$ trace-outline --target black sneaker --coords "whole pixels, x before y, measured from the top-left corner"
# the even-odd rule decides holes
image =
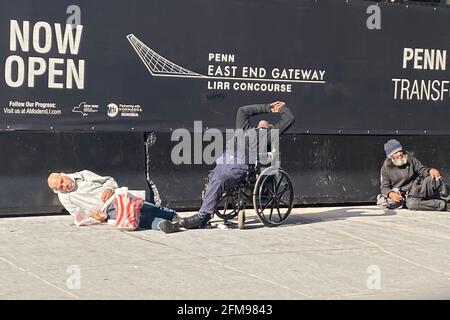
[[[189,217],[183,218],[180,219],[180,222],[181,226],[187,229],[205,228],[207,226],[209,219],[205,218],[206,219],[203,219],[197,214],[194,215]]]
[[[172,219],[171,221],[174,222],[180,222],[181,219],[179,215],[177,214],[175,214]]]
[[[448,201],[444,200],[445,202],[445,210],[442,211],[445,211],[450,212],[450,203]]]
[[[165,233],[171,233],[176,232],[180,230],[180,225],[179,221],[175,221],[175,222],[167,220],[163,220],[158,223],[158,228],[159,230],[164,232]]]

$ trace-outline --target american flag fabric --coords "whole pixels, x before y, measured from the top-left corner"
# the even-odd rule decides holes
[[[144,199],[132,196],[126,192],[125,194],[117,194],[114,199],[114,206],[116,211],[116,215],[114,225],[115,227],[125,229],[131,231],[137,229],[139,225],[140,219],[140,210],[143,205]]]

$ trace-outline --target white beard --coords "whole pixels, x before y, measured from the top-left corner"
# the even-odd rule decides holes
[[[407,157],[408,159],[407,155],[403,155],[402,158],[398,159],[391,159],[394,165],[398,167],[400,167],[406,164],[407,162]]]

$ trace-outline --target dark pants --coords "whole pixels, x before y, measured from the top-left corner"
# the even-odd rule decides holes
[[[444,211],[447,207],[446,201],[441,198],[439,191],[442,185],[442,181],[436,181],[430,175],[424,179],[418,178],[411,187],[406,198],[406,203],[404,200],[397,202],[381,194],[377,198],[377,204],[381,207],[389,209],[394,209],[402,207],[405,204],[408,209],[412,210],[435,211]]]
[[[413,210],[436,211],[442,211],[446,210],[446,202],[440,196],[439,192],[439,188],[442,182],[434,180],[430,175],[424,179],[419,180],[415,182],[411,188],[406,201],[406,205],[408,209]]]
[[[224,192],[234,187],[237,187],[243,181],[250,169],[249,165],[245,164],[217,164],[215,168],[211,172],[209,176],[209,181],[203,200],[202,205],[199,211],[199,215],[203,218],[211,218],[215,212],[220,198]]]

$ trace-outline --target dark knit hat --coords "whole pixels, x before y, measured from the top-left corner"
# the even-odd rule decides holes
[[[389,157],[393,155],[395,153],[403,149],[399,141],[395,140],[396,139],[391,139],[384,144],[384,149],[387,157]]]

